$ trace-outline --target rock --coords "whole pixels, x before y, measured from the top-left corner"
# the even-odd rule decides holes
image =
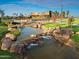
[[[73,47],[74,45],[73,41],[71,40],[73,39],[69,39],[67,43],[64,44],[68,46],[70,47]]]
[[[17,43],[16,45],[15,43],[11,45],[10,52],[16,52],[17,49],[18,48]],[[17,47],[17,48],[16,48],[16,47]]]
[[[32,37],[32,38],[37,36],[33,34],[29,36]]]
[[[5,36],[5,38],[9,37],[11,40],[15,40],[16,37],[14,37],[16,36],[10,33],[7,33]]]
[[[1,50],[7,50],[11,47],[12,43],[12,40],[9,38],[3,38],[2,41]]]

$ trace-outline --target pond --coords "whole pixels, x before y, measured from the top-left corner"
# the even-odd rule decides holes
[[[79,59],[79,55],[74,49],[67,46],[62,45],[64,46],[60,46],[58,42],[57,42],[53,39],[51,40],[44,40],[44,46],[40,47],[34,47],[30,49],[28,55],[28,59]],[[23,28],[21,29],[22,31],[21,35],[18,37],[18,40],[28,40],[26,39],[30,38],[31,33],[32,34],[36,34],[40,33],[40,30],[39,29],[35,29],[30,27],[25,27],[27,28]]]
[[[27,27],[19,29],[22,31],[20,36],[17,37],[17,41],[15,42],[18,42],[32,38],[31,37],[31,35],[35,35],[41,33],[41,30],[39,29],[37,29],[29,27]]]

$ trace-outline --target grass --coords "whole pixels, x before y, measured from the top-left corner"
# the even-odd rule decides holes
[[[60,23],[62,24],[58,23],[60,24],[56,23],[45,23],[43,27],[44,28],[46,29],[51,28],[53,29],[57,27],[57,26],[66,27],[69,25],[65,24]]]
[[[7,27],[5,26],[0,26],[0,40],[7,31],[8,33]]]
[[[79,44],[79,35],[76,34],[72,36],[72,40],[75,42],[78,42]]]
[[[13,53],[8,52],[10,51],[4,51],[0,50],[0,59],[15,59],[15,54]]]
[[[18,36],[22,33],[21,32],[19,29],[15,29],[17,30],[10,32],[16,36]]]
[[[79,26],[72,26],[72,30],[75,32],[78,32],[79,30]]]
[[[49,23],[45,23],[43,27],[46,29],[50,28],[54,28],[58,25],[57,24]]]
[[[79,24],[79,18],[75,18],[75,21],[74,19],[73,24]]]
[[[79,35],[78,34],[74,34],[72,37],[72,39],[74,42],[78,42],[79,44]],[[78,32],[79,30],[79,26],[72,26],[72,30],[75,32]]]

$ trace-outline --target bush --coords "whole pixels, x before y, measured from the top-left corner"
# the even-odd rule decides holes
[[[2,23],[1,21],[0,26],[8,26],[3,22]]]
[[[16,36],[19,36],[20,34],[21,33],[19,29],[15,29],[17,30],[10,32]]]

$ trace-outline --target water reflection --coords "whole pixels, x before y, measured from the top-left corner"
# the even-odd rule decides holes
[[[44,46],[40,47],[34,47],[30,49],[28,55],[28,59],[79,59],[79,54],[77,54],[75,50],[72,48],[65,46],[59,46],[59,42],[58,44],[54,39],[50,40],[44,40]],[[18,37],[18,41],[21,40],[25,40],[31,37],[29,36],[32,34],[36,34],[40,33],[40,30],[29,27],[25,27],[27,28],[23,28],[21,29],[22,31],[21,35]]]
[[[22,30],[21,35],[16,39],[19,41],[26,40],[30,38],[30,35],[34,34],[38,34],[42,31],[39,29],[37,29],[29,27],[24,27],[26,28],[21,28],[21,32]]]

